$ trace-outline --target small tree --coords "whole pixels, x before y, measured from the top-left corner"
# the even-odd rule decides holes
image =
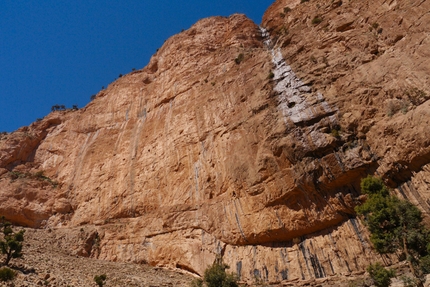
[[[379,254],[395,253],[399,251],[403,254],[408,261],[410,271],[418,278],[422,278],[424,274],[430,272],[430,246],[429,242],[430,236],[430,232],[422,225],[422,215],[420,210],[410,202],[390,195],[388,190],[380,179],[369,176],[361,181],[361,188],[363,193],[367,195],[367,199],[364,204],[356,208],[357,213],[363,216],[364,222],[368,228],[371,234],[370,239],[376,250]]]
[[[391,269],[385,269],[378,261],[377,263],[369,265],[367,269],[368,273],[369,272],[370,276],[374,282],[375,286],[380,287],[387,287],[389,286],[391,282],[391,278],[395,277],[395,271]]]
[[[236,275],[232,273],[226,273],[226,269],[230,268],[220,260],[216,260],[212,266],[206,269],[204,273],[204,277],[203,281],[206,283],[207,287],[238,287]]]
[[[57,111],[60,109],[60,105],[56,104],[57,105],[53,105],[51,108],[51,110],[52,112]]]
[[[0,241],[0,249],[2,254],[6,255],[3,265],[8,266],[11,259],[16,258],[22,257],[22,250],[24,238],[24,230],[17,232],[13,231],[11,223],[5,220],[4,216],[2,216],[0,226],[2,229],[4,239]]]
[[[108,277],[104,274],[100,275],[96,275],[94,278],[94,280],[99,287],[103,287],[103,285],[104,285],[107,278]]]

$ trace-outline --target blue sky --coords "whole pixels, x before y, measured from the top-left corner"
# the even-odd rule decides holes
[[[134,68],[139,70],[147,64],[150,58],[166,39],[182,30],[187,29],[199,19],[217,15],[228,16],[234,13],[244,13],[259,25],[264,12],[274,0],[206,1],[189,0],[185,1],[109,0],[75,0],[71,1],[57,0],[0,0],[0,132],[5,131],[11,132],[22,126],[28,125],[37,119],[47,115],[54,104],[83,107],[90,101],[90,97],[117,78],[119,74],[127,74]]]

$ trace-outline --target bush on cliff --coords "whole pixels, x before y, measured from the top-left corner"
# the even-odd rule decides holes
[[[244,55],[245,54],[241,53],[235,58],[235,63],[238,64],[240,64],[244,59]]]
[[[374,282],[375,286],[380,287],[386,287],[390,286],[391,280],[391,278],[395,277],[395,271],[391,269],[385,269],[380,263],[376,263],[368,266],[367,270],[370,275],[370,276]]]
[[[395,196],[391,196],[387,188],[382,181],[382,180],[374,177],[368,176],[361,181],[361,189],[363,193],[367,195],[366,201],[361,205],[356,208],[357,213],[362,217],[371,234],[370,239],[377,252],[381,254],[394,253],[400,252],[408,262],[410,270],[417,278],[423,278],[423,275],[430,271],[430,260],[428,260],[430,253],[430,231],[426,229],[422,223],[422,215],[420,210],[407,200],[401,200]]]

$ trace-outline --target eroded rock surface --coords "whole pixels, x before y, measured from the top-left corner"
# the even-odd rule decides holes
[[[378,259],[370,248],[367,235],[354,213],[354,206],[360,202],[359,180],[367,174],[378,174],[402,196],[410,199],[427,212],[430,176],[429,86],[428,13],[429,1],[369,1],[332,2],[318,1],[306,2],[281,0],[274,3],[266,12],[261,28],[242,15],[203,19],[187,30],[168,39],[145,68],[122,77],[97,94],[96,98],[83,109],[76,111],[54,112],[27,128],[2,137],[0,144],[0,212],[15,222],[36,227],[72,228],[78,226],[95,225],[98,240],[97,252],[89,245],[75,252],[80,255],[115,261],[147,262],[153,265],[172,266],[201,274],[218,253],[246,282],[258,277],[271,282],[323,278],[338,274],[361,273],[370,262]],[[388,264],[395,262],[389,257],[381,259]]]

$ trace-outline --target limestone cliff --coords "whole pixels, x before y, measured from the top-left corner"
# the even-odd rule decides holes
[[[29,226],[71,228],[83,225],[95,225],[99,241],[96,249],[90,247],[82,254],[109,260],[143,262],[163,266],[173,266],[201,274],[219,253],[244,281],[258,277],[273,282],[288,280],[317,278],[363,271],[368,262],[377,259],[352,208],[360,201],[359,179],[368,174],[377,174],[399,193],[428,212],[430,169],[429,89],[430,61],[429,39],[430,1],[313,1],[307,2],[278,0],[266,11],[261,28],[243,15],[203,19],[187,30],[170,38],[151,59],[147,67],[122,77],[97,94],[96,98],[83,109],[53,112],[40,121],[3,137],[0,142],[0,212],[15,222]],[[389,265],[391,258],[382,258]]]

